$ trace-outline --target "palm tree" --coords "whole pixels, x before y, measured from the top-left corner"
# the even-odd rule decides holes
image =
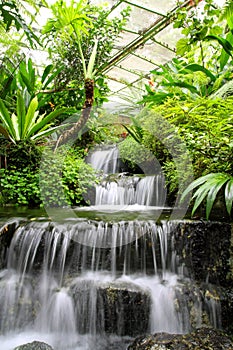
[[[79,53],[81,58],[84,78],[85,100],[83,106],[81,115],[78,121],[68,130],[63,133],[59,138],[57,142],[56,148],[61,144],[66,142],[80,131],[86,123],[90,115],[94,100],[94,78],[95,74],[94,67],[98,44],[96,39],[94,45],[88,64],[86,63],[82,48],[82,38],[83,34],[88,35],[88,30],[92,25],[90,20],[87,15],[87,3],[85,0],[81,0],[77,3],[73,0],[71,0],[70,5],[66,5],[62,0],[58,0],[51,8],[54,18],[49,19],[43,30],[43,34],[57,33],[62,39],[73,40],[77,42]]]

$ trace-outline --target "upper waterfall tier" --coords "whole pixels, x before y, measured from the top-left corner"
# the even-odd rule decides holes
[[[94,168],[101,171],[105,174],[114,174],[119,172],[119,152],[118,148],[115,146],[113,147],[100,149],[96,150],[92,153],[90,157],[89,162],[93,167]]]
[[[131,175],[126,172],[121,173],[122,169],[122,163],[117,146],[105,148],[96,150],[89,156],[88,161],[94,168],[102,173],[103,177],[100,183],[96,186],[95,201],[91,200],[91,203],[97,206],[102,205],[135,205],[161,207],[165,207],[166,197],[166,190],[165,179],[162,173],[158,169],[155,174]]]

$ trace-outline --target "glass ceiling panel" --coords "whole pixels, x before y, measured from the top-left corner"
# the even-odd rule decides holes
[[[127,94],[127,89],[129,89],[129,85],[134,85],[144,78],[149,79],[150,75],[150,71],[172,59],[175,54],[175,42],[181,37],[180,30],[174,29],[169,17],[171,12],[176,9],[176,0],[168,0],[164,1],[158,0],[117,0],[119,1],[108,0],[110,12],[109,17],[119,16],[121,11],[129,5],[131,8],[130,17],[122,34],[115,44],[115,48],[109,62],[104,69],[111,81],[111,91],[113,95],[120,90]],[[116,81],[120,81],[126,85],[120,86]],[[91,2],[101,4],[99,0],[94,0]],[[186,1],[186,5],[190,5],[190,1]]]
[[[108,74],[108,76],[109,76],[114,79],[127,83],[131,83],[137,79],[138,77],[138,75],[133,73],[130,69],[130,66],[128,70],[127,67],[126,67],[119,65],[119,66],[112,68]]]

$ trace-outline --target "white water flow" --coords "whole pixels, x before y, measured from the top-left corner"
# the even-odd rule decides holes
[[[106,149],[100,149],[93,152],[91,156],[89,161],[92,166],[96,169],[101,171],[105,174],[113,174],[118,172],[119,170],[119,166],[118,168],[119,162],[119,153],[118,148],[114,146],[115,147],[110,147]]]
[[[89,159],[89,163],[97,170],[105,174],[103,179],[100,184],[96,186],[95,206],[104,205],[135,205],[160,207],[164,207],[166,199],[166,189],[164,176],[161,174],[134,176],[129,176],[124,173],[119,173],[119,157],[120,157],[118,149],[115,146],[107,149],[100,149],[93,152]],[[115,176],[106,176],[106,174],[115,174]]]
[[[152,221],[124,221],[111,223],[77,219],[60,224],[51,222],[30,222],[22,225],[16,230],[9,249],[6,269],[0,272],[0,338],[1,350],[12,350],[15,346],[35,340],[45,341],[57,350],[69,349],[74,350],[100,350],[112,348],[121,350],[126,336],[135,336],[142,333],[155,332],[186,333],[191,330],[191,320],[190,297],[186,286],[183,294],[182,276],[175,273],[180,269],[176,264],[175,253],[172,249],[173,222],[156,223]],[[197,320],[201,319],[201,297],[196,293],[192,303],[198,315]],[[212,301],[210,318],[214,319],[218,317],[216,313],[217,309]]]
[[[152,332],[185,333],[201,325],[204,306],[213,325],[217,327],[220,313],[218,298],[204,300],[197,287],[193,293],[193,283],[182,275],[183,266],[178,265],[179,260],[173,247],[173,241],[176,223],[167,221],[157,224],[154,220],[140,221],[101,221],[78,218],[58,223],[40,220],[18,224],[6,256],[6,268],[0,272],[0,338],[1,350],[12,350],[17,346],[36,340],[46,342],[56,350],[119,350],[126,349],[131,337]],[[119,156],[117,147],[106,150],[98,150],[92,154],[90,162],[97,169],[106,174],[115,174],[115,178],[110,180],[105,179],[96,189],[96,204],[111,206],[125,205],[134,207],[135,204],[149,208],[153,206],[164,206],[166,198],[164,177],[160,174],[145,176],[125,176],[119,173]]]

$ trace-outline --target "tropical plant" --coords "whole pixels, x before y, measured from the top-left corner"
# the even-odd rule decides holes
[[[174,27],[182,29],[183,36],[176,44],[176,51],[177,57],[164,65],[160,65],[151,71],[151,79],[146,86],[146,93],[140,103],[151,105],[163,103],[166,99],[175,97],[181,100],[185,100],[187,96],[196,99],[201,96],[209,97],[228,81],[232,79],[232,61],[229,61],[233,54],[233,36],[232,32],[233,26],[232,12],[228,9],[227,14],[223,16],[224,10],[216,6],[212,0],[205,1],[204,11],[200,14],[201,9],[194,5],[187,17],[187,9],[181,5],[177,11],[177,16],[174,22]],[[177,2],[182,5],[180,1]]]
[[[43,190],[43,203],[50,206],[59,206],[70,205],[87,204],[84,199],[84,195],[88,189],[92,188],[97,181],[96,171],[88,164],[85,161],[80,155],[79,150],[73,149],[66,150],[65,146],[61,146],[54,156],[54,152],[46,152],[46,157],[43,161],[40,171],[40,186]]]
[[[39,44],[39,39],[35,32],[32,28],[30,23],[28,23],[28,19],[31,23],[36,21],[36,15],[39,11],[41,5],[46,5],[46,1],[42,0],[39,5],[36,1],[30,0],[20,1],[12,0],[10,1],[1,1],[0,6],[1,29],[3,29],[7,32],[14,27],[18,31],[22,30],[23,33],[26,37],[29,42],[31,47],[35,47],[35,44]]]
[[[142,143],[143,137],[143,133],[144,131],[142,127],[140,122],[138,121],[136,117],[131,117],[130,119],[132,123],[132,125],[128,125],[122,124],[123,126],[126,130],[132,137],[133,139],[139,143]]]
[[[24,97],[26,108],[32,99],[37,95],[38,103],[38,108],[43,109],[43,111],[51,111],[51,105],[55,107],[51,102],[54,85],[54,81],[56,77],[60,72],[60,70],[58,70],[51,64],[47,65],[39,74],[37,66],[33,62],[31,58],[27,59],[23,55],[19,63],[15,63],[4,59],[2,62],[0,81],[0,98],[5,101],[5,103],[12,112],[14,111],[15,99],[18,90],[21,90]]]
[[[82,111],[79,121],[75,123],[71,129],[63,133],[59,139],[57,145],[64,143],[73,135],[77,135],[89,118],[94,101],[103,102],[106,98],[107,86],[104,80],[101,70],[109,58],[109,54],[113,47],[114,39],[119,35],[127,16],[127,10],[122,15],[122,19],[115,19],[111,21],[107,19],[108,12],[94,6],[90,6],[87,1],[82,0],[78,1],[73,0],[67,5],[58,1],[51,7],[54,18],[49,20],[43,30],[46,35],[46,41],[52,43],[50,50],[55,57],[55,61],[60,67],[60,61],[64,62],[62,71],[58,78],[58,84],[64,86],[66,91],[69,90],[68,94],[69,104],[78,103]],[[64,96],[59,97],[64,101]]]
[[[86,63],[82,48],[82,33],[88,34],[88,30],[91,26],[91,20],[87,16],[86,1],[81,0],[77,3],[73,0],[71,0],[70,5],[66,5],[64,2],[58,1],[50,7],[53,13],[54,18],[48,20],[48,21],[44,28],[43,33],[47,34],[51,32],[56,32],[60,37],[65,36],[68,41],[70,37],[77,42],[79,52],[81,59],[85,83],[85,101],[83,107],[81,116],[78,121],[74,124],[70,130],[68,130],[59,137],[57,144],[65,143],[72,135],[77,133],[85,124],[89,118],[94,99],[94,81],[93,79],[95,74],[94,67],[97,49],[99,41],[95,40],[90,58],[88,64]]]
[[[0,169],[0,186],[1,200],[1,204],[5,205],[6,204],[24,205],[31,206],[38,206],[41,202],[40,196],[39,181],[39,176],[37,171],[33,171],[30,167],[26,166],[23,168],[18,168],[14,166],[9,169]]]
[[[16,108],[16,114],[14,113],[10,114],[4,102],[0,98],[0,120],[3,124],[0,124],[0,132],[4,137],[8,139],[12,142],[16,144],[18,141],[31,139],[32,140],[37,140],[46,137],[55,131],[62,127],[60,126],[50,127],[50,123],[58,116],[63,113],[67,112],[66,108],[57,109],[47,115],[39,115],[38,106],[38,101],[37,97],[34,97],[29,104],[27,109],[26,109],[24,100],[22,92],[18,91],[17,95]]]
[[[95,87],[94,91],[95,97],[95,101],[98,105],[106,99],[107,85],[104,78],[103,71],[106,67],[108,63],[111,51],[112,51],[116,40],[123,28],[129,14],[129,8],[124,9],[118,17],[108,19],[109,9],[99,6],[90,5],[86,3],[83,13],[87,14],[87,18],[95,25],[90,24],[86,31],[81,33],[80,38],[82,54],[80,54],[80,46],[75,35],[62,34],[62,31],[50,30],[51,25],[45,28],[46,34],[45,41],[50,53],[52,62],[59,68],[62,62],[63,68],[56,80],[56,86],[63,89],[63,93],[59,96],[62,103],[64,100],[64,93],[67,93],[66,104],[75,103],[81,106],[82,99],[83,95],[82,91],[85,78],[84,74],[85,70],[82,57],[84,57],[88,63],[96,40],[98,40],[98,49],[96,53],[95,64],[94,69],[97,71],[95,75]]]
[[[193,215],[202,202],[206,199],[206,219],[208,220],[215,201],[220,191],[224,191],[224,198],[227,211],[230,217],[231,213],[233,200],[233,177],[227,174],[221,173],[211,173],[201,177],[192,182],[186,189],[183,193],[181,197],[181,203],[187,195],[187,194],[191,192],[198,187],[199,187],[194,193],[192,197],[194,201],[192,211],[192,215]]]
[[[33,168],[27,165],[23,166],[21,161],[21,167],[12,166],[7,169],[0,169],[0,204],[6,205],[7,204],[34,206],[42,206],[41,187],[45,186],[48,190],[44,192],[43,202],[51,206],[74,205],[85,204],[84,195],[87,191],[90,188],[96,183],[97,179],[94,171],[90,165],[85,163],[78,151],[70,149],[67,153],[64,149],[55,156],[52,152],[44,161],[44,165],[46,169],[45,173],[40,172],[38,167]],[[61,168],[61,172],[57,170]]]

